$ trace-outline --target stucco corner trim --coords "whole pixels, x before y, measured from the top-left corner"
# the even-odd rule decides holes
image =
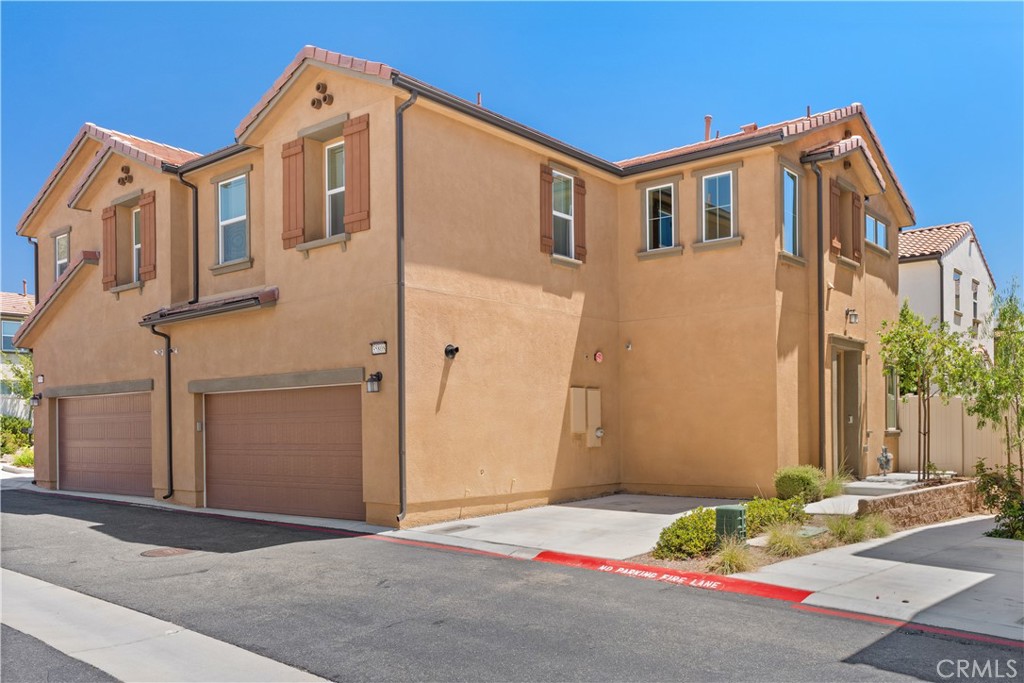
[[[552,264],[570,268],[577,269],[584,263],[579,260],[555,254],[551,254],[550,259]]]
[[[216,276],[248,269],[252,267],[253,263],[253,259],[250,257],[211,266],[209,268],[213,275]]]
[[[351,240],[351,233],[344,232],[328,237],[301,243],[294,247],[295,251],[305,252],[334,244],[341,244],[343,249],[345,243]]]
[[[807,260],[800,256],[795,255],[785,251],[778,251],[778,257],[779,261],[790,265],[803,267],[807,265]]]
[[[683,247],[680,245],[670,247],[665,247],[656,249],[639,251],[636,254],[637,259],[641,261],[650,260],[673,256],[677,256],[683,254]]]
[[[711,251],[726,248],[742,246],[743,238],[742,234],[733,237],[715,240],[700,242],[695,242],[692,246],[694,252]]]
[[[129,380],[104,383],[48,387],[42,391],[44,398],[62,398],[84,396],[134,393],[152,391],[154,387],[154,381],[150,378],[140,380]]]
[[[361,384],[364,379],[364,367],[350,367],[316,371],[215,379],[193,380],[188,383],[188,392],[195,394],[217,393],[325,386]]]

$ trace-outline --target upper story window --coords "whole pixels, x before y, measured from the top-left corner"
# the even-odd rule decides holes
[[[247,176],[244,174],[218,183],[219,228],[218,232],[220,264],[246,259],[249,255],[247,211],[248,207],[247,190]]]
[[[876,217],[865,212],[865,236],[867,241],[885,249],[888,249],[887,240],[887,228],[886,224]]]
[[[345,147],[343,142],[325,148],[325,166],[326,213],[327,237],[344,233],[345,200]]]
[[[980,282],[972,279],[972,316],[975,321],[979,320],[979,292]]]
[[[954,313],[958,314],[961,313],[961,286],[962,272],[958,270],[954,270],[953,274],[954,290]]]
[[[863,201],[861,195],[852,186],[834,177],[830,179],[830,224],[831,250],[833,254],[858,263],[861,261],[864,240],[862,229],[864,222],[862,211]]]
[[[785,167],[782,172],[782,179],[783,199],[782,203],[783,211],[783,250],[794,255],[799,255],[800,235],[800,229],[798,216],[799,196],[799,179],[797,174]]]
[[[733,215],[732,170],[727,172],[704,176],[703,181],[702,196],[703,232],[702,237],[703,241],[710,241],[729,238],[733,237]]]
[[[139,282],[142,255],[141,218],[141,208],[135,208],[132,212],[131,225],[132,223],[132,282]]]
[[[2,323],[2,351],[7,352],[16,352],[17,350],[13,343],[13,339],[21,324],[21,322],[5,320]]]
[[[573,231],[573,219],[574,182],[573,177],[553,170],[552,191],[553,238],[553,253],[568,258],[574,258]]]
[[[674,199],[673,184],[649,188],[646,191],[647,249],[650,250],[671,247],[675,245],[673,219]]]
[[[55,279],[59,278],[65,271],[68,267],[70,255],[70,233],[63,233],[54,237],[55,257]]]

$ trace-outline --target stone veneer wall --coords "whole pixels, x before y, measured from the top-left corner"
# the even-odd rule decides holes
[[[898,528],[904,528],[933,523],[956,518],[970,514],[983,512],[977,493],[976,482],[972,480],[944,485],[929,487],[888,495],[863,499],[858,502],[858,518],[875,512],[884,516]]]

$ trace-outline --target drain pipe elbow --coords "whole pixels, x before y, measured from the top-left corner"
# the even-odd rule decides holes
[[[166,425],[167,469],[168,493],[163,496],[164,500],[170,499],[174,494],[173,467],[172,399],[171,380],[171,358],[172,354],[171,339],[169,335],[156,330],[155,326],[150,326],[150,330],[152,334],[163,338],[165,342],[164,354],[165,364],[165,389],[166,411]]]
[[[192,297],[188,303],[193,304],[197,303],[199,299],[199,261],[198,244],[199,230],[198,221],[199,217],[198,202],[198,188],[193,184],[185,180],[181,171],[179,170],[176,175],[180,183],[191,189],[192,199]]]
[[[406,341],[405,318],[405,243],[404,168],[404,112],[414,104],[419,96],[415,89],[409,91],[411,96],[397,108],[395,125],[396,135],[396,249],[397,315],[398,379],[398,425],[399,511],[396,518],[398,522],[404,521],[407,511],[406,446],[407,442],[406,433],[407,412],[406,407]]]
[[[38,240],[34,238],[25,236],[26,238],[33,247],[34,253],[34,284],[35,290],[34,294],[35,300],[35,304],[38,305],[40,293],[39,290],[39,247]]]
[[[826,360],[825,345],[825,286],[824,263],[826,251],[824,240],[823,205],[823,182],[821,170],[817,162],[813,160],[811,167],[816,176],[817,252],[817,295],[818,357],[818,413],[819,467],[825,469],[826,462],[825,415],[825,364]]]

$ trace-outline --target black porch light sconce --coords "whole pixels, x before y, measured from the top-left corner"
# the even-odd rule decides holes
[[[850,325],[855,325],[859,323],[859,314],[855,309],[851,308],[846,308],[845,315]]]
[[[369,375],[366,380],[366,389],[367,393],[378,393],[380,390],[380,384],[382,380],[382,372],[378,371]]]
[[[37,393],[32,395],[30,399],[30,403],[32,407],[37,407],[40,405],[42,397],[42,393]]]

